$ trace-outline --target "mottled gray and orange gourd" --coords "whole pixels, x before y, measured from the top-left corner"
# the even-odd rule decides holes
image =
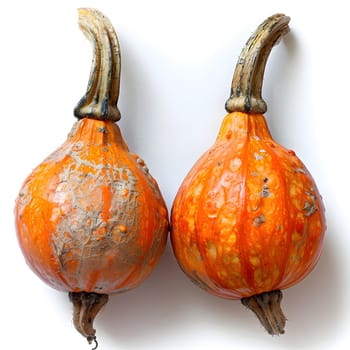
[[[315,183],[309,172],[293,151],[286,150],[272,138],[263,114],[266,110],[266,105],[261,96],[262,82],[267,58],[273,46],[288,29],[289,17],[277,14],[264,21],[250,38],[239,57],[232,83],[231,95],[225,105],[229,114],[225,117],[214,145],[198,160],[182,183],[173,204],[171,222],[171,236],[173,249],[180,266],[193,282],[214,295],[230,299],[241,299],[244,305],[252,309],[270,334],[283,334],[286,320],[280,307],[282,295],[281,290],[288,288],[302,280],[315,266],[320,256],[325,230],[324,207]]]
[[[79,119],[74,125],[65,143],[39,165],[24,182],[16,203],[15,212],[18,239],[27,263],[38,276],[51,287],[64,291],[68,291],[74,306],[74,325],[89,341],[96,340],[92,323],[97,312],[107,300],[108,294],[126,291],[139,285],[150,273],[158,261],[165,247],[168,229],[168,213],[157,183],[152,177],[142,159],[130,152],[116,123],[120,118],[117,102],[119,93],[120,61],[119,45],[116,34],[109,20],[96,9],[79,9],[79,25],[93,45],[94,57],[87,92],[75,109],[75,115]]]

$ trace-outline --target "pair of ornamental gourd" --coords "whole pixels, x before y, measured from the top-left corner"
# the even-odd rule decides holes
[[[90,343],[97,340],[93,323],[96,315],[108,299],[108,294],[123,292],[138,286],[151,272],[159,260],[165,248],[169,227],[173,251],[182,270],[196,285],[217,296],[230,299],[239,299],[256,314],[268,333],[275,335],[284,333],[286,319],[281,309],[282,289],[288,288],[302,280],[315,266],[320,256],[325,230],[325,216],[321,197],[309,172],[293,151],[287,150],[272,139],[263,115],[267,107],[261,96],[262,83],[266,62],[272,47],[288,29],[289,17],[279,14],[271,16],[260,25],[244,46],[235,69],[230,96],[226,103],[228,114],[224,119],[214,145],[200,157],[184,180],[173,203],[170,226],[166,206],[156,182],[150,174],[143,160],[130,152],[116,123],[120,118],[117,102],[119,93],[120,54],[117,36],[109,20],[98,9],[79,9],[79,25],[93,46],[93,62],[86,93],[73,111],[78,120],[74,125],[65,143],[34,169],[21,188],[15,207],[17,236],[27,263],[36,274],[51,287],[68,293],[73,306],[73,321],[76,328]]]

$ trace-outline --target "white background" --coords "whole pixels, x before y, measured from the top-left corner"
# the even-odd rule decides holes
[[[160,186],[169,208],[183,178],[195,161],[214,141],[225,112],[224,103],[229,94],[231,80],[237,57],[249,36],[264,19],[277,12],[284,12],[291,17],[291,31],[273,51],[266,70],[263,94],[268,104],[267,119],[274,138],[288,148],[295,150],[314,176],[325,202],[328,226],[323,254],[315,270],[301,284],[284,291],[283,308],[288,318],[285,336],[270,337],[250,312],[237,301],[230,301],[211,296],[191,283],[178,268],[169,246],[151,277],[139,288],[125,294],[113,296],[95,322],[101,350],[172,349],[350,349],[350,273],[349,166],[350,137],[349,92],[350,70],[348,1],[220,1],[131,1],[14,1],[2,2],[0,26],[1,48],[0,60],[1,156],[0,190],[1,342],[5,349],[90,349],[86,341],[74,330],[71,320],[71,306],[65,294],[51,289],[42,283],[26,266],[17,244],[13,221],[13,205],[21,184],[29,172],[64,141],[75,119],[71,111],[85,91],[92,57],[90,45],[77,26],[77,7],[97,7],[109,17],[118,34],[122,52],[122,77],[119,104],[122,115],[120,125],[125,139],[131,150],[143,157]]]

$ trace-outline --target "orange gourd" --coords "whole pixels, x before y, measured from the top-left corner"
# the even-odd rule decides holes
[[[286,150],[272,138],[263,114],[266,110],[266,105],[261,96],[262,81],[268,56],[273,46],[288,29],[289,17],[279,14],[265,20],[247,42],[239,58],[233,79],[231,95],[225,105],[229,114],[225,117],[214,145],[198,160],[184,180],[176,196],[171,213],[171,239],[174,252],[181,268],[192,281],[207,291],[217,296],[230,299],[241,299],[242,303],[254,311],[268,332],[273,335],[283,333],[286,320],[280,306],[282,295],[281,290],[291,287],[303,279],[315,266],[320,256],[325,230],[324,207],[315,183],[309,172],[293,151]]]
[[[123,292],[139,285],[150,273],[158,261],[165,247],[168,229],[168,216],[165,204],[156,182],[151,176],[143,160],[130,152],[116,123],[120,118],[117,102],[119,93],[120,69],[120,56],[118,40],[112,25],[102,13],[93,9],[79,9],[79,25],[93,45],[94,57],[87,92],[75,109],[75,116],[79,119],[74,125],[66,141],[37,167],[33,171],[25,181],[20,191],[15,208],[16,227],[19,242],[27,263],[36,274],[51,287],[68,292],[74,308],[73,319],[75,327],[89,342],[96,341],[93,321],[100,308],[107,302],[109,294]]]

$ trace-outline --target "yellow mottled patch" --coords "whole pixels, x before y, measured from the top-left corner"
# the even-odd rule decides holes
[[[228,244],[235,244],[237,239],[237,237],[235,233],[232,233],[229,237],[227,241]]]
[[[254,270],[254,280],[255,282],[258,286],[262,284],[262,274],[263,276],[262,270],[261,268]]]
[[[202,192],[203,186],[198,180],[193,187],[193,196],[195,197],[199,197]]]
[[[220,251],[221,253],[222,251],[225,255],[226,252],[226,254],[231,252],[232,249],[230,245],[226,244],[226,240],[223,244],[223,245],[218,246],[221,248]]]
[[[192,245],[189,251],[189,253],[191,256],[191,258],[195,261],[201,261],[203,260],[201,255],[199,251],[197,246],[196,245]]]
[[[292,241],[295,242],[300,240],[302,236],[297,232],[293,232],[292,237]]]
[[[290,195],[293,197],[297,194],[297,190],[295,186],[291,186],[290,189]]]
[[[230,163],[230,167],[231,171],[235,172],[236,171],[239,169],[242,163],[241,159],[239,158],[234,158]]]
[[[239,256],[236,254],[232,255],[228,254],[225,254],[223,258],[223,262],[226,264],[239,264],[240,262]]]
[[[236,287],[236,283],[234,281],[230,280],[228,280],[227,283],[230,288],[235,288]]]
[[[193,218],[191,216],[187,221],[188,226],[189,230],[194,231],[195,227],[195,223]]]
[[[234,212],[227,210],[226,210],[222,216],[221,214],[219,218],[218,219],[218,224],[224,229],[229,228],[230,230],[232,226],[236,225],[237,221],[237,217]]]
[[[208,256],[213,259],[216,259],[217,255],[217,251],[216,247],[212,242],[208,242],[207,247]]]
[[[194,231],[195,227],[195,222],[194,218],[196,210],[196,206],[194,205],[189,205],[188,210],[188,214],[186,218],[187,223],[189,228],[189,230]]]
[[[260,258],[256,256],[251,256],[249,259],[250,263],[254,266],[256,266],[260,265]]]
[[[302,259],[301,258],[300,256],[296,254],[292,254],[290,257],[290,260],[293,262],[298,262]]]
[[[293,198],[292,202],[294,206],[297,210],[302,210],[303,205],[302,200],[301,202],[299,198]]]
[[[240,262],[240,259],[238,255],[235,255],[232,259],[232,263],[237,264],[241,263]]]
[[[218,275],[220,276],[218,277],[226,278],[228,274],[227,273],[225,270],[221,270],[222,271],[219,271]]]

